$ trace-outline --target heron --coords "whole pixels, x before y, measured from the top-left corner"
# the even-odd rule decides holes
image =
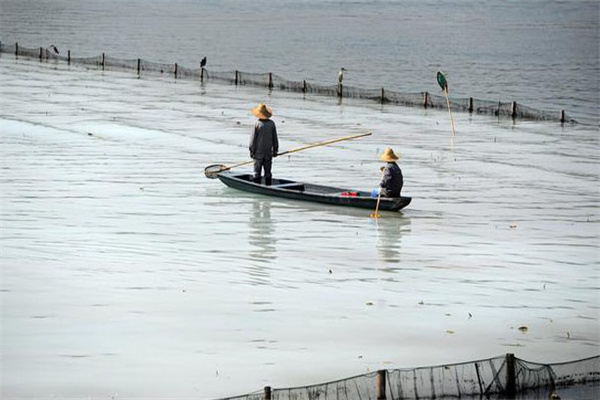
[[[342,84],[344,76],[344,72],[347,71],[344,67],[342,67],[338,74],[338,80],[339,84]]]
[[[201,60],[200,65],[201,66],[199,67],[204,68],[207,62],[207,58],[206,56]]]

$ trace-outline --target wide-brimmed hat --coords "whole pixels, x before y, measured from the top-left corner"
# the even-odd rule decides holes
[[[399,158],[400,157],[396,156],[392,149],[388,147],[389,148],[386,148],[380,158],[381,161],[392,162],[398,160]]]
[[[260,119],[269,119],[272,115],[272,110],[263,103],[259,103],[258,106],[255,107],[251,109],[251,113],[255,116]]]

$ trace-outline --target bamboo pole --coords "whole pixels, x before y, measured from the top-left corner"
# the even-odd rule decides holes
[[[270,386],[265,386],[264,389],[264,400],[272,400],[272,390]]]
[[[512,118],[515,119],[517,114],[517,103],[518,102],[514,101],[512,103],[511,101],[511,106],[510,113]]]
[[[515,362],[515,355],[509,352],[506,356],[506,388],[505,386],[506,394],[507,399],[514,399],[516,396],[516,385]]]
[[[343,141],[350,140],[366,136],[372,135],[372,132],[367,132],[367,133],[348,136],[316,143],[304,146],[283,152],[277,155],[280,156],[290,154],[308,149],[327,145]],[[206,177],[211,178],[216,178],[216,174],[225,171],[242,166],[247,165],[254,163],[254,159],[249,161],[241,162],[228,167],[227,166],[215,164],[216,165],[211,165],[205,168],[205,173]],[[213,167],[221,167],[217,170],[212,170]]]
[[[446,89],[443,90],[443,91],[445,95],[447,103],[447,107],[449,116],[451,123],[452,131],[454,137],[455,134],[455,126],[453,117],[451,111],[448,95],[448,93]]]
[[[72,64],[71,63],[71,52],[69,48],[68,53],[68,58],[67,56],[68,65]]]
[[[386,400],[386,379],[387,371],[385,370],[380,370],[378,371],[377,372],[377,400]]]

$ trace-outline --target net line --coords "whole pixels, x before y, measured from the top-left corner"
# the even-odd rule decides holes
[[[178,79],[199,80],[203,82],[213,81],[230,84],[260,87],[276,90],[343,98],[362,99],[387,104],[438,109],[447,109],[447,104],[444,96],[431,94],[427,92],[413,93],[393,91],[382,88],[368,89],[344,85],[323,85],[302,81],[293,81],[272,73],[254,73],[238,71],[214,71],[203,68],[192,69],[176,64],[159,63],[142,59],[121,59],[104,55],[89,57],[72,57],[69,50],[67,55],[54,53],[51,49],[22,47],[17,43],[10,45],[0,42],[0,54],[11,54],[17,57],[37,58],[46,62],[63,62],[108,70],[135,71],[139,74],[160,75],[170,75]],[[577,123],[574,119],[565,114],[564,110],[556,111],[541,110],[514,102],[494,101],[470,98],[454,98],[449,102],[452,111],[511,118],[515,119],[553,121],[564,123]]]

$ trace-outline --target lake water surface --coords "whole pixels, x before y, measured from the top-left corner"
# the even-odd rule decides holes
[[[531,361],[560,362],[597,355],[600,342],[599,313],[599,142],[597,126],[530,122],[455,114],[457,133],[452,141],[447,113],[247,88],[100,71],[3,55],[0,59],[1,207],[2,397],[210,398],[256,391],[264,386],[283,387],[312,384],[386,368],[413,367],[479,359],[509,353]],[[203,167],[215,163],[231,164],[247,160],[247,143],[254,121],[248,110],[261,100],[272,105],[283,151],[327,139],[372,131],[373,136],[275,159],[274,174],[281,177],[362,189],[375,188],[379,178],[379,155],[387,145],[400,153],[405,182],[404,195],[413,196],[413,203],[401,213],[385,213],[375,222],[366,210],[350,210],[239,193],[203,176]],[[5,21],[15,7],[84,7],[70,29],[107,12],[104,4],[135,5],[136,1],[90,2],[2,1],[2,35],[38,46],[47,28],[29,29],[30,18]],[[74,46],[88,39],[94,55],[103,50],[95,40],[115,34],[111,29],[96,34],[91,23],[89,35],[58,33],[51,41]],[[259,65],[261,71],[283,65],[281,57],[251,61],[242,51],[236,62]],[[595,77],[582,93],[572,87],[560,89],[572,94],[571,107],[592,98]],[[155,1],[132,20],[163,19],[154,8],[167,6]],[[523,86],[516,92],[505,86],[492,88],[508,96],[527,93],[530,99],[537,89]],[[126,36],[112,51],[133,50],[136,36]],[[345,2],[325,2],[324,13],[338,7],[361,13]],[[245,26],[256,13],[239,11],[231,16]],[[174,2],[175,10],[196,10],[199,2]],[[162,30],[161,37],[169,44],[181,25]],[[570,8],[582,18],[576,3],[532,2]],[[140,40],[139,52],[152,58],[145,41]],[[358,6],[373,11],[377,2],[357,2]],[[321,59],[334,76],[339,65]],[[297,3],[304,12],[313,12],[309,2]],[[546,108],[564,107],[559,100]],[[593,117],[593,107],[580,115]],[[525,61],[521,73],[532,72]],[[469,10],[472,3],[455,2]]]

